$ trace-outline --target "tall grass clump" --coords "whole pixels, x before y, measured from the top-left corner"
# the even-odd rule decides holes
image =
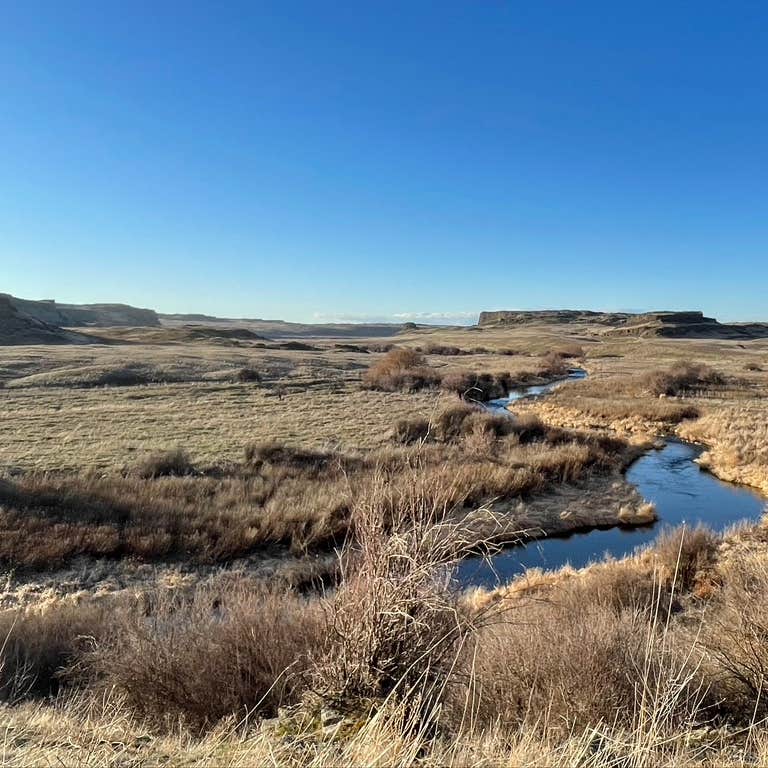
[[[566,739],[574,734],[632,732],[650,741],[661,735],[667,739],[712,717],[709,711],[718,703],[701,666],[701,654],[668,623],[668,594],[659,584],[650,596],[635,585],[615,583],[605,593],[589,591],[565,584],[548,595],[522,599],[512,617],[489,623],[476,635],[464,661],[466,684],[448,708],[451,712],[470,710],[477,726],[487,728],[498,725],[510,730],[533,730],[543,739]]]
[[[169,476],[181,476],[193,474],[195,470],[188,453],[182,448],[178,447],[170,450],[153,453],[137,465],[134,471],[138,477],[146,479]]]
[[[8,609],[0,613],[0,702],[15,703],[26,698],[43,697],[55,694],[61,686],[64,671],[74,662],[90,640],[106,633],[109,616],[114,615],[106,606],[90,601],[79,603],[55,603],[37,611]]]
[[[743,722],[751,722],[768,717],[768,617],[768,565],[763,551],[753,551],[731,560],[723,566],[723,584],[707,607],[701,631],[692,639],[705,649],[712,674],[719,681],[724,708]]]
[[[426,361],[422,354],[412,349],[402,348],[396,348],[389,351],[366,371],[363,377],[363,386],[368,389],[387,391],[413,391],[425,388],[436,386],[440,379],[439,375],[427,365]]]
[[[652,371],[645,375],[642,380],[644,387],[653,395],[675,396],[694,393],[715,386],[723,385],[725,381],[723,374],[704,364],[687,362],[678,362],[666,370]]]
[[[674,583],[678,590],[689,591],[694,588],[697,581],[713,563],[721,538],[715,533],[701,524],[693,528],[681,527],[661,532],[652,549],[655,560],[659,566],[663,577],[667,583]]]
[[[419,417],[399,419],[393,427],[393,440],[397,443],[408,445],[425,441],[429,438],[431,430],[431,425],[428,419]]]
[[[199,588],[189,595],[157,594],[148,605],[126,612],[110,623],[110,634],[81,659],[80,673],[89,675],[94,686],[121,694],[133,712],[155,724],[167,726],[179,721],[197,732],[229,715],[275,716],[278,705],[296,703],[303,692],[309,652],[323,640],[323,618],[317,601],[310,601],[288,591],[255,584],[224,584]]]
[[[470,544],[460,526],[449,522],[452,496],[413,481],[394,491],[380,475],[354,505],[349,543],[342,561],[342,581],[328,608],[328,637],[314,669],[315,689],[325,701],[345,712],[376,709],[385,701],[406,701],[426,713],[440,702],[460,647],[471,629],[470,613],[463,609],[451,581],[451,568]],[[478,546],[474,536],[470,546]]]

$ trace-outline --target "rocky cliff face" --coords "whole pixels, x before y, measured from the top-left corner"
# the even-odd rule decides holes
[[[584,310],[543,310],[539,311],[501,311],[481,312],[479,320],[479,326],[500,326],[541,323],[564,324],[587,324],[605,326],[599,333],[610,336],[683,338],[750,339],[768,337],[768,323],[723,324],[699,311],[668,311],[640,313],[609,313]]]
[[[627,313],[608,313],[586,310],[540,310],[538,311],[485,311],[480,313],[479,326],[514,324],[523,324],[539,322],[552,323],[579,323],[617,324],[632,316]]]
[[[39,321],[60,327],[115,326],[143,326],[156,327],[160,326],[160,318],[154,310],[138,308],[122,304],[96,304],[84,305],[60,304],[52,300],[37,301],[21,299],[5,294],[0,294],[20,312]]]
[[[617,336],[717,339],[745,340],[768,337],[768,324],[759,323],[745,324],[727,324],[718,322],[715,318],[706,317],[700,312],[657,312],[634,316],[619,326],[606,331],[606,335]]]
[[[0,345],[53,344],[65,344],[91,343],[97,340],[75,332],[67,331],[61,328],[31,316],[17,308],[11,298],[5,295],[0,295]]]

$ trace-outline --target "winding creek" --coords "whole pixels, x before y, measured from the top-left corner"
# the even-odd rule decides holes
[[[760,519],[766,507],[766,499],[754,490],[724,482],[701,470],[695,460],[704,451],[703,447],[669,438],[662,449],[650,451],[635,461],[626,471],[626,479],[635,486],[643,497],[655,504],[659,518],[656,523],[642,527],[598,529],[565,537],[550,537],[507,549],[494,556],[490,562],[477,559],[466,560],[459,567],[457,576],[460,583],[493,587],[533,567],[555,569],[567,564],[580,568],[607,555],[618,558],[631,554],[635,549],[654,540],[662,528],[702,523],[715,530],[722,530],[739,521]],[[506,411],[507,405],[523,398],[543,396],[562,384],[561,381],[510,393],[510,397],[487,404],[495,412]],[[586,377],[586,371],[572,371],[570,379],[580,379]]]

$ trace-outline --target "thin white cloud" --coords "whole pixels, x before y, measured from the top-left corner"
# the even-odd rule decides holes
[[[337,313],[315,313],[313,317],[316,323],[399,323],[412,322],[420,324],[449,325],[471,325],[476,323],[480,313],[476,311],[459,311],[457,312],[401,312],[389,314],[359,314]]]

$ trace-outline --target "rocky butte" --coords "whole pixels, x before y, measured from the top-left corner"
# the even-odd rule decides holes
[[[576,323],[602,326],[600,333],[611,336],[685,338],[752,339],[768,337],[768,323],[721,323],[714,318],[704,316],[701,311],[658,311],[643,313],[621,313],[584,310],[559,310],[511,311],[485,311],[480,313],[479,327],[500,327],[511,325],[546,323],[551,324],[571,324]]]

